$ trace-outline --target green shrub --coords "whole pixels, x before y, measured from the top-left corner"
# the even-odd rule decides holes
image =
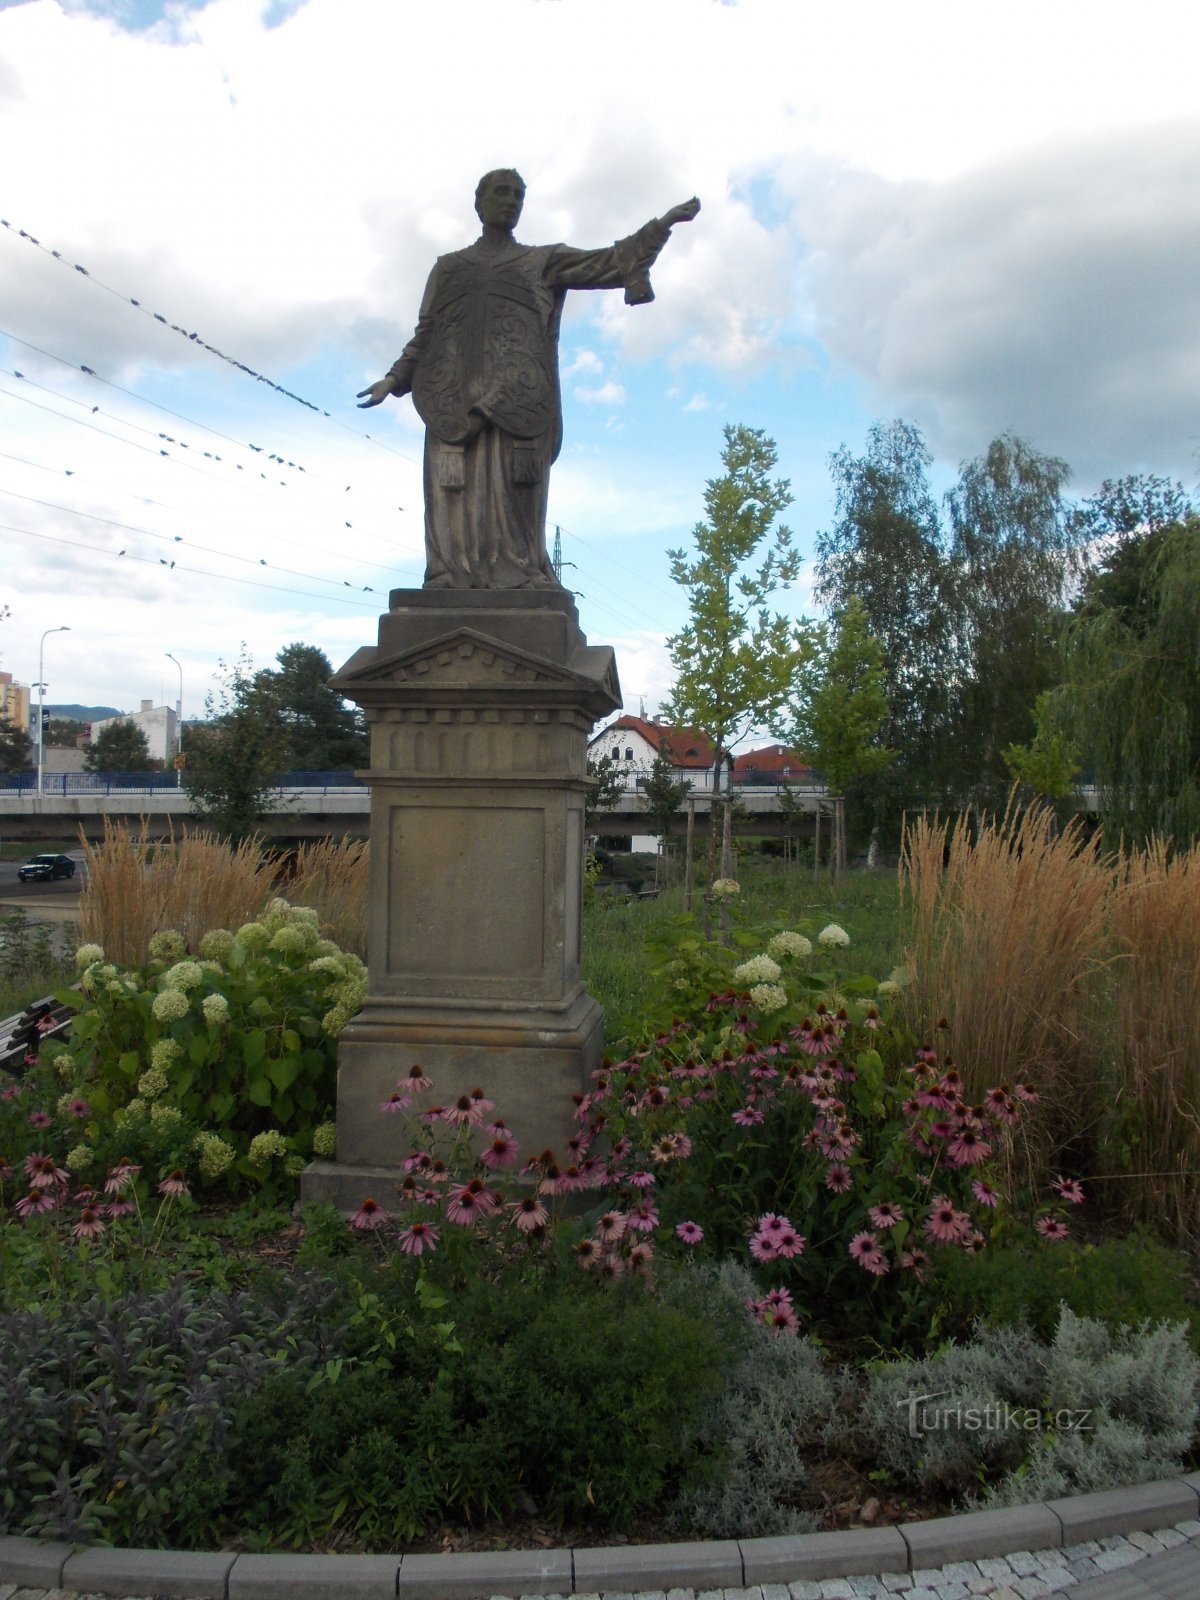
[[[1026,1321],[1045,1342],[1053,1339],[1064,1303],[1078,1316],[1092,1319],[1113,1330],[1145,1321],[1179,1323],[1188,1327],[1193,1348],[1200,1350],[1200,1321],[1191,1286],[1191,1275],[1184,1257],[1146,1234],[1091,1243],[1065,1239],[1048,1249],[1010,1236],[1001,1247],[976,1254],[949,1252],[939,1262],[939,1284],[943,1292],[942,1325],[949,1331],[966,1332],[977,1319],[993,1324]]]

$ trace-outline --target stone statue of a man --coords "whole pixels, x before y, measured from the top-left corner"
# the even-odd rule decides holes
[[[545,525],[549,468],[562,446],[562,424],[558,369],[558,332],[567,290],[622,288],[630,305],[653,299],[648,272],[678,222],[692,220],[701,208],[696,198],[682,203],[612,246],[593,250],[519,245],[512,236],[523,206],[525,185],[517,172],[505,168],[486,173],[476,189],[476,209],[484,229],[470,247],[438,258],[430,275],[413,337],[386,376],[358,395],[365,407],[409,392],[426,427],[424,482],[427,567],[425,588],[474,589],[558,586],[546,552]]]

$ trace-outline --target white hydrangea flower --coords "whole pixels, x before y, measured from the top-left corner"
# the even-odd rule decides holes
[[[168,1039],[156,1041],[151,1050],[151,1068],[167,1074],[172,1064],[182,1055],[182,1046],[176,1041]]]
[[[198,1164],[201,1176],[210,1180],[220,1177],[228,1168],[235,1158],[236,1153],[233,1147],[218,1135],[210,1132],[200,1132],[193,1141],[193,1147],[198,1153]]]
[[[711,893],[713,897],[718,899],[735,897],[741,892],[739,883],[736,879],[723,877],[715,880],[712,886]]]
[[[313,1155],[324,1158],[332,1158],[336,1150],[336,1122],[326,1122],[321,1124],[314,1130],[312,1143]]]
[[[276,1128],[258,1134],[251,1140],[247,1157],[254,1165],[265,1165],[271,1158],[288,1155],[288,1147],[284,1137]]]
[[[763,954],[749,959],[734,968],[732,975],[735,981],[743,984],[766,983],[774,983],[781,975],[781,968],[771,956]]]
[[[787,991],[780,985],[772,983],[761,983],[753,986],[749,991],[751,1002],[758,1011],[769,1013],[783,1009],[788,1003]]]
[[[901,993],[901,986],[894,980],[889,978],[880,982],[877,986],[877,994],[886,997],[891,997]]]
[[[160,1068],[153,1065],[141,1075],[138,1081],[138,1091],[145,1099],[153,1101],[167,1090],[169,1083],[166,1073]]]
[[[261,921],[252,921],[241,926],[237,931],[236,940],[251,950],[263,950],[267,945],[271,935]]]
[[[812,942],[802,934],[792,931],[783,931],[774,935],[768,943],[767,949],[769,954],[776,958],[785,958],[802,959],[811,955],[813,949]]]
[[[82,945],[76,950],[74,960],[76,969],[81,971],[85,968],[93,964],[104,960],[104,951],[100,945],[93,943],[87,943]]]
[[[178,1020],[187,1015],[189,1008],[188,996],[178,989],[166,989],[156,995],[152,1004],[152,1013],[156,1020],[167,1023]]]
[[[75,1147],[66,1155],[64,1163],[68,1170],[77,1176],[86,1171],[91,1165],[95,1158],[93,1149],[85,1144],[80,1144]]]
[[[286,924],[277,929],[270,939],[269,947],[285,954],[296,955],[305,954],[311,941],[307,936],[304,929],[290,924]]]
[[[178,960],[186,955],[186,942],[177,930],[163,930],[153,934],[149,942],[149,953],[151,958],[157,960]]]
[[[153,1125],[160,1130],[178,1127],[183,1121],[182,1112],[175,1106],[163,1101],[156,1101],[151,1104],[150,1111],[150,1117]]]
[[[826,948],[845,947],[851,943],[850,938],[844,929],[834,923],[829,923],[818,935],[818,943]]]
[[[229,1021],[229,1006],[226,997],[217,993],[206,996],[202,1001],[201,1008],[208,1025],[219,1026]]]
[[[159,983],[161,990],[178,990],[184,992],[201,984],[204,978],[203,968],[194,960],[179,961],[160,976]]]
[[[222,962],[226,959],[235,942],[235,935],[225,928],[212,929],[205,934],[200,943],[199,952],[206,959]]]

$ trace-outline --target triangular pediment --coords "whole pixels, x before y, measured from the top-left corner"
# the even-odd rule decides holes
[[[585,676],[468,628],[457,628],[439,637],[386,655],[376,648],[361,649],[334,678],[334,687],[351,696],[363,689],[405,686],[431,689],[533,687],[541,689],[595,687]]]

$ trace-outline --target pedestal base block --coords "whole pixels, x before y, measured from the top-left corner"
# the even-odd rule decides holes
[[[313,1162],[301,1176],[301,1202],[330,1201],[343,1210],[355,1210],[367,1193],[387,1208],[401,1173],[400,1164],[414,1146],[416,1113],[428,1106],[452,1103],[460,1095],[480,1087],[518,1140],[522,1160],[551,1147],[561,1156],[564,1135],[573,1128],[573,1096],[588,1092],[601,1059],[604,1033],[603,1013],[597,1002],[582,989],[571,1006],[551,1011],[516,1006],[479,1012],[372,1000],[343,1033],[339,1046],[337,1162]],[[416,1099],[407,1113],[391,1114],[380,1109],[412,1065],[420,1065],[434,1088]]]

